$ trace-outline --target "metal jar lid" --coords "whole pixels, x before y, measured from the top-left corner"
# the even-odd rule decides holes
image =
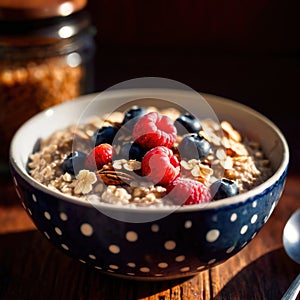
[[[0,0],[0,20],[19,20],[38,19],[49,18],[59,16],[67,16],[84,8],[87,4],[87,0],[26,0],[13,0]]]
[[[92,25],[90,16],[87,11],[84,9],[65,17],[58,16],[42,19],[18,20],[0,20],[0,60],[4,57],[10,57],[10,59],[19,60],[34,56],[47,56],[58,55],[75,51],[80,48],[88,47],[89,40],[95,36],[96,30],[94,26]]]

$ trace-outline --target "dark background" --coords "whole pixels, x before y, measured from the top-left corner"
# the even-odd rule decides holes
[[[285,135],[290,146],[291,154],[290,173],[300,173],[299,166],[300,155],[299,112],[297,108],[300,64],[299,54],[300,46],[300,34],[299,1],[241,0],[228,1],[202,0],[179,1],[107,0],[90,0],[86,7],[97,30],[95,38],[97,49],[95,57],[95,91],[101,91],[125,80],[149,76],[169,78],[185,84],[199,92],[209,93],[229,98],[245,104],[259,111],[275,122]]]

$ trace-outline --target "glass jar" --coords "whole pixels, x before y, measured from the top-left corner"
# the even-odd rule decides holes
[[[8,165],[9,147],[11,139],[16,130],[27,120],[35,114],[53,105],[72,100],[80,95],[93,91],[94,86],[93,61],[95,46],[94,41],[95,29],[92,25],[89,14],[83,9],[66,16],[53,16],[45,18],[23,19],[19,20],[11,19],[0,21],[0,138],[0,166]]]

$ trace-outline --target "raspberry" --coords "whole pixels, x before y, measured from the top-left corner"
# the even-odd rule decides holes
[[[162,146],[158,146],[148,151],[143,158],[141,166],[142,168],[142,175],[147,176],[149,180],[153,182],[154,184],[167,185],[178,177],[180,173],[180,165],[178,160],[176,156],[174,156],[172,150],[166,147]]]
[[[153,148],[157,146],[164,146],[168,148],[172,147],[176,139],[177,134],[177,130],[172,121],[169,117],[163,115],[157,112],[151,112],[144,115],[134,126],[132,135],[136,143],[140,144],[144,148],[149,149]]]
[[[181,177],[173,181],[166,187],[168,195],[172,191],[170,198],[176,205],[189,205],[210,202],[211,198],[210,190],[206,186],[200,182],[192,179],[186,178],[182,178]]]
[[[105,143],[97,146],[93,148],[87,156],[86,159],[85,163],[85,167],[90,170],[100,169],[101,168],[106,164],[112,161],[113,151],[113,146],[109,144]]]

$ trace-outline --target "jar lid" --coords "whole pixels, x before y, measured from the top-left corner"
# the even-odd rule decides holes
[[[84,9],[65,17],[60,16],[56,17],[41,19],[19,20],[0,20],[0,54],[5,51],[7,52],[11,51],[11,47],[23,47],[25,48],[46,45],[45,46],[58,43],[60,41],[69,40],[74,37],[81,35],[95,35],[96,31],[95,27],[92,25],[89,13]]]
[[[28,1],[20,0],[0,0],[0,19],[5,20],[18,20],[39,19],[52,17],[59,16],[67,16],[84,8],[87,4],[87,0],[26,0]]]

